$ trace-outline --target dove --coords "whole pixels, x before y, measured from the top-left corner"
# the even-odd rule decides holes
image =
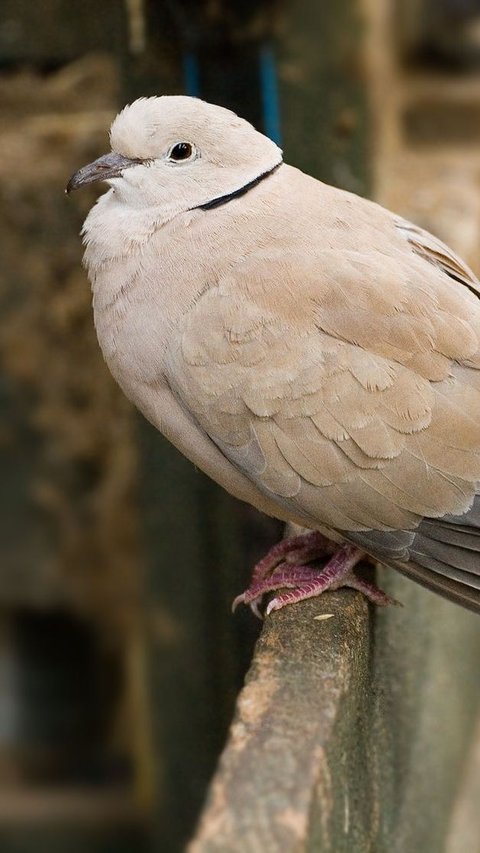
[[[110,129],[111,152],[75,172],[66,192],[103,180],[110,186],[88,213],[83,229],[84,260],[92,286],[94,319],[99,343],[111,373],[126,395],[174,446],[231,494],[273,517],[300,525],[309,532],[281,541],[255,566],[250,585],[237,599],[259,613],[266,594],[274,592],[265,613],[342,586],[353,587],[381,606],[391,599],[354,570],[364,555],[399,571],[432,590],[475,611],[480,611],[480,284],[468,266],[437,238],[371,201],[325,184],[285,163],[279,146],[229,110],[185,95],[140,98],[120,111]]]

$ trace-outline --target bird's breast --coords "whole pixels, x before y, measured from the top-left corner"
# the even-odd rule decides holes
[[[200,211],[186,214],[159,228],[153,228],[140,239],[127,241],[122,252],[101,260],[97,266],[89,259],[88,266],[92,284],[95,325],[101,349],[113,375],[132,399],[140,384],[153,384],[163,377],[169,350],[178,343],[178,336],[182,321],[204,292],[218,283],[254,246],[258,235],[247,230],[242,241],[235,240],[235,223],[229,223],[229,217]]]

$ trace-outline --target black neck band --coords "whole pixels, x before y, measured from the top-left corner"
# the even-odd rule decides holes
[[[271,175],[282,165],[283,161],[281,161],[269,170],[263,173],[256,178],[235,191],[213,199],[212,200],[192,209],[209,210],[223,205],[236,198],[240,197],[259,184],[263,180]]]

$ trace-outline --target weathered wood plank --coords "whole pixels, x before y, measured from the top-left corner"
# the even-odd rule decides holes
[[[406,606],[372,612],[358,594],[347,591],[326,594],[322,598],[285,609],[266,622],[245,687],[238,700],[236,715],[197,835],[190,846],[190,853],[214,853],[226,850],[232,853],[284,853],[306,851],[405,853],[408,849],[436,853],[444,847],[452,805],[471,738],[480,696],[478,669],[480,638],[478,618],[386,571],[386,588]],[[315,618],[333,613],[330,619]]]

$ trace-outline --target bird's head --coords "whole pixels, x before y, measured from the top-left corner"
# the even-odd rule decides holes
[[[134,207],[166,206],[173,213],[202,207],[225,195],[231,194],[273,170],[282,162],[282,153],[276,144],[253,128],[250,124],[227,109],[188,96],[163,96],[140,99],[125,107],[114,120],[110,130],[111,152],[82,168],[72,176],[67,186],[67,193],[92,182],[106,181],[113,187],[116,197]]]

